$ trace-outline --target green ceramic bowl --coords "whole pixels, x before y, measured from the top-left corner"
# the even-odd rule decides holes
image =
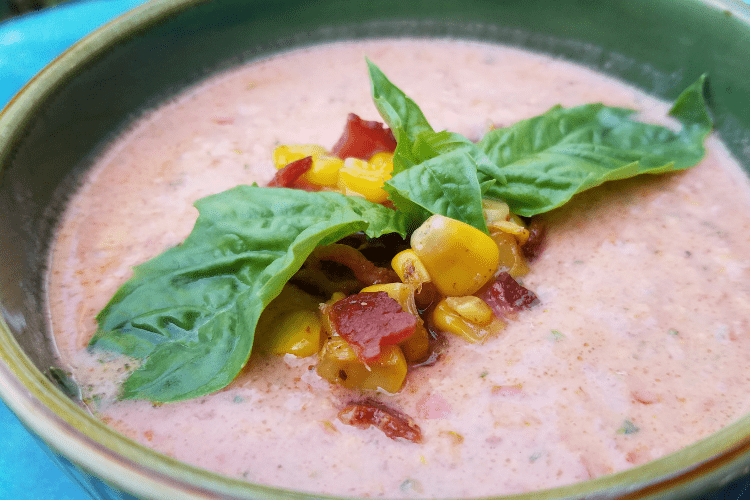
[[[116,434],[84,411],[48,378],[48,368],[54,364],[54,350],[44,321],[43,276],[52,227],[74,179],[100,147],[136,113],[210,73],[245,60],[297,46],[338,39],[401,35],[450,36],[513,44],[567,58],[622,79],[664,99],[672,99],[701,73],[710,73],[710,100],[719,134],[746,170],[750,171],[750,10],[744,2],[713,0],[433,0],[429,2],[386,1],[308,0],[164,0],[147,3],[78,43],[35,77],[0,115],[0,298],[0,395],[21,420],[100,498],[128,498],[115,490],[146,499],[267,498],[309,498],[299,494],[233,480],[174,461]],[[750,416],[680,452],[622,473],[543,492],[549,498],[589,497],[690,498],[726,483],[750,471],[750,420]],[[539,498],[536,494],[513,498]]]

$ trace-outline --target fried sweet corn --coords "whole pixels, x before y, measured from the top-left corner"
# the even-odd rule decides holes
[[[275,166],[278,169],[282,168],[292,162],[308,156],[314,157],[324,155],[327,153],[326,149],[322,146],[314,144],[289,144],[276,147],[273,153],[273,158]]]
[[[482,203],[485,220],[491,233],[494,231],[502,231],[513,235],[517,240],[520,245],[525,244],[529,237],[530,233],[521,219],[516,215],[511,213],[509,207],[506,203],[497,200],[487,199],[483,199]]]
[[[287,285],[278,296],[265,308],[258,321],[255,331],[255,343],[254,348],[261,352],[279,355],[292,354],[298,357],[312,356],[320,350],[323,326],[319,313],[319,304],[316,298],[291,285]]]
[[[318,375],[332,383],[338,384],[351,389],[376,390],[380,388],[390,393],[398,392],[402,387],[407,371],[407,364],[400,347],[394,345],[384,346],[380,356],[375,362],[365,365],[357,356],[353,349],[343,338],[336,336],[327,340],[320,352],[317,368]]]
[[[462,317],[474,324],[482,326],[488,325],[492,320],[493,314],[491,309],[481,298],[474,296],[462,296],[460,297],[447,297],[445,300],[447,305]]]
[[[400,252],[394,256],[391,262],[392,267],[403,283],[419,287],[425,283],[431,282],[431,278],[424,265],[415,252],[411,248]]]
[[[505,325],[499,320],[493,317],[488,324],[482,325],[474,323],[454,310],[448,303],[446,299],[442,299],[432,311],[432,323],[440,330],[459,336],[472,343],[480,343],[487,339],[492,333],[500,329]]]
[[[342,167],[338,172],[338,187],[344,194],[360,196],[374,203],[381,203],[387,200],[388,196],[383,187],[385,181],[390,179],[393,168],[392,153],[383,152],[373,155],[368,161],[356,158],[346,158]]]
[[[494,240],[498,247],[499,253],[499,267],[507,272],[514,278],[527,274],[529,270],[526,260],[515,236],[502,230],[490,228],[490,237]]]
[[[282,168],[292,162],[311,155],[313,160],[311,168],[302,177],[303,180],[315,185],[329,187],[334,187],[338,184],[339,170],[344,166],[344,160],[334,156],[329,156],[327,150],[321,146],[313,144],[291,144],[278,146],[274,151],[274,163],[277,169]]]
[[[270,352],[277,355],[291,354],[300,357],[307,357],[316,354],[320,348],[322,326],[319,314],[312,310],[301,309],[291,311],[283,315],[277,320],[277,324],[274,329],[275,334],[270,346]]]
[[[465,223],[440,215],[433,215],[418,228],[411,236],[411,246],[431,277],[433,283],[443,296],[458,296],[471,295],[481,288],[496,272],[499,262],[499,248],[488,235]]]
[[[496,221],[506,221],[511,213],[508,205],[501,201],[486,198],[482,200],[483,214],[488,225]]]

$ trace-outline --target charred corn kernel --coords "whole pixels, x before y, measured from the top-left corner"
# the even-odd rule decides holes
[[[407,364],[401,349],[397,346],[386,346],[382,349],[381,356],[374,362],[367,365],[360,361],[356,354],[349,344],[342,337],[333,337],[325,343],[323,348],[320,352],[317,372],[321,377],[332,383],[338,384],[351,389],[375,390],[379,388],[391,393],[398,392],[402,387],[407,371]]]
[[[465,223],[440,215],[432,215],[411,235],[411,247],[424,265],[438,291],[444,296],[456,296],[471,295],[484,285],[497,270],[499,259],[499,250],[494,241],[485,233]]]
[[[424,325],[420,322],[415,329],[414,333],[407,339],[399,344],[400,347],[407,362],[412,363],[423,360],[430,354],[430,341],[428,332]]]
[[[368,161],[372,168],[376,170],[391,173],[393,170],[393,153],[389,152],[380,152],[373,155]]]
[[[255,329],[255,339],[254,350],[267,353],[280,354],[293,354],[299,357],[309,356],[316,353],[320,349],[322,324],[319,313],[319,301],[311,295],[306,293],[292,285],[287,284],[276,298],[263,310]]]
[[[344,161],[337,157],[321,155],[322,156],[313,156],[312,167],[301,177],[306,181],[319,186],[335,187],[338,183],[339,171],[344,165]]]
[[[512,215],[509,221],[494,221],[488,224],[489,231],[501,231],[513,235],[516,240],[522,245],[528,241],[529,235],[529,231],[517,217],[514,219]]]
[[[419,318],[419,321],[414,333],[407,339],[399,344],[407,361],[414,362],[424,359],[429,354],[429,337],[427,332],[422,323],[414,298],[414,289],[410,286],[403,283],[390,283],[369,286],[361,290],[361,292],[372,292],[383,291],[400,304],[403,310]]]
[[[488,325],[482,326],[475,324],[465,319],[449,306],[444,298],[437,304],[432,313],[432,321],[437,329],[459,336],[472,343],[481,343],[494,331],[498,330],[504,326],[502,322],[494,318]]]
[[[392,267],[403,283],[418,286],[431,281],[430,275],[422,262],[413,250],[409,249],[400,252],[392,259],[391,263]]]
[[[483,209],[489,209],[502,211],[506,213],[505,219],[510,212],[508,204],[500,200],[489,198],[482,198],[482,205]]]
[[[383,188],[384,182],[391,178],[391,173],[393,169],[392,159],[390,162],[381,160],[373,162],[363,160],[355,158],[345,158],[343,167],[338,171],[338,187],[344,194],[361,196],[372,202],[382,203],[389,197]]]
[[[328,152],[323,146],[312,144],[289,144],[276,147],[273,154],[274,163],[277,169],[282,168],[292,162],[309,156],[314,157],[324,155]]]
[[[273,339],[270,340],[269,351],[276,355],[292,354],[298,357],[305,357],[314,355],[319,351],[322,327],[320,317],[316,311],[308,310],[295,310],[282,315],[275,326],[273,332]]]
[[[460,297],[448,297],[445,299],[447,305],[462,317],[470,322],[481,326],[485,326],[491,322],[493,315],[491,308],[480,298],[475,296],[462,296]]]
[[[483,199],[482,202],[483,210],[485,219],[488,225],[495,221],[506,221],[511,213],[508,205],[502,201],[490,199]]]
[[[313,144],[292,144],[279,146],[273,151],[274,163],[277,169],[279,169],[294,161],[310,156],[313,158],[312,167],[301,177],[306,181],[312,184],[329,187],[338,185],[338,172],[344,163],[342,159],[327,154],[327,150],[321,146]]]
[[[514,278],[527,274],[529,270],[526,260],[515,236],[504,231],[491,228],[490,235],[497,245],[499,252],[499,267],[507,272]]]

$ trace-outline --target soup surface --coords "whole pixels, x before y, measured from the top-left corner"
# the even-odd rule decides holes
[[[85,347],[96,329],[95,315],[131,274],[131,268],[183,240],[195,222],[194,200],[242,184],[265,184],[273,175],[272,150],[281,143],[314,143],[333,146],[350,111],[368,120],[380,120],[370,97],[365,55],[417,102],[436,129],[450,129],[477,140],[491,125],[502,126],[542,113],[557,103],[567,106],[596,102],[637,109],[643,121],[663,122],[669,107],[631,88],[580,67],[514,49],[452,41],[392,40],[337,44],[290,53],[221,74],[152,111],[116,140],[91,170],[62,218],[52,257],[48,288],[51,321],[63,366],[73,372],[94,415],[130,438],[178,459],[214,471],[260,483],[331,494],[399,497],[472,496],[516,493],[580,481],[632,467],[680,449],[734,421],[750,410],[750,220],[750,192],[745,176],[716,139],[708,138],[706,160],[690,171],[615,182],[577,196],[572,203],[545,216],[549,228],[546,249],[522,281],[542,302],[480,346],[452,337],[438,364],[412,370],[401,393],[373,395],[414,418],[424,433],[423,444],[391,440],[375,428],[361,430],[336,420],[338,409],[360,394],[330,385],[311,369],[315,358],[253,356],[239,377],[224,391],[185,402],[156,405],[146,401],[116,401],[117,388],[132,361],[88,352]]]

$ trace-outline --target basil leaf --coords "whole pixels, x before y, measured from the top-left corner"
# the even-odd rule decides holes
[[[543,115],[520,122],[507,128],[491,131],[478,144],[491,160],[497,164],[505,178],[490,186],[485,195],[505,201],[516,214],[530,216],[557,208],[565,203],[578,193],[608,181],[626,178],[645,173],[661,173],[687,168],[696,164],[704,155],[703,141],[710,132],[712,125],[703,96],[705,76],[702,76],[679,96],[670,113],[681,122],[682,128],[678,133],[664,127],[632,121],[630,110],[606,107],[601,104],[591,104],[568,109],[555,107]]]
[[[432,128],[419,107],[402,91],[390,82],[380,69],[367,58],[368,69],[370,77],[373,101],[381,116],[391,129],[397,142],[397,146],[394,155],[394,175],[416,164],[421,163],[424,159],[414,155],[413,146],[419,134],[425,132],[433,132]]]
[[[386,188],[396,206],[414,216],[425,217],[443,210],[457,215],[457,210],[449,210],[457,199],[440,199],[448,191],[435,188],[434,182],[428,182],[444,157],[450,165],[456,159],[443,156],[460,149],[473,158],[476,174],[465,168],[459,169],[467,186],[462,198],[469,203],[462,220],[486,231],[485,222],[479,222],[476,199],[470,199],[469,193],[474,193],[474,174],[479,179],[481,196],[499,199],[507,203],[515,214],[531,216],[559,207],[578,193],[611,180],[622,179],[645,173],[657,174],[691,167],[704,156],[703,142],[713,126],[704,99],[705,74],[680,95],[669,113],[683,124],[680,132],[673,132],[667,128],[638,122],[630,119],[634,111],[594,104],[565,109],[558,106],[540,116],[522,121],[510,127],[491,131],[476,145],[458,133],[434,132],[417,105],[387,79],[375,65],[368,60],[373,95],[377,108],[396,136],[398,144],[394,159],[394,177]],[[428,161],[429,165],[400,179],[404,172]],[[451,182],[459,184],[458,174],[453,173]]]
[[[370,76],[373,99],[378,110],[396,137],[397,145],[394,155],[394,177],[386,183],[386,190],[395,206],[412,218],[423,221],[431,215],[437,213],[464,221],[485,232],[487,229],[482,210],[482,192],[498,179],[503,179],[503,175],[477,146],[462,135],[446,131],[435,132],[418,106],[397,87],[390,82],[376,65],[367,59]],[[482,172],[482,186],[480,189],[477,171]],[[444,187],[442,180],[448,182]]]
[[[89,346],[147,359],[123,384],[122,398],[139,398],[163,402],[193,398],[221,389],[234,379],[246,362],[252,349],[255,326],[262,311],[300,267],[315,247],[331,243],[361,230],[373,238],[393,231],[405,236],[409,233],[404,215],[383,206],[331,192],[312,193],[291,189],[239,186],[228,191],[199,200],[196,204],[200,214],[193,230],[184,242],[134,269],[134,276],[123,285],[97,317],[99,328]]]
[[[462,221],[487,232],[482,206],[482,191],[477,176],[477,163],[469,153],[460,148],[416,165],[386,181],[384,188],[389,194],[395,205],[401,210],[413,210],[411,205],[404,205],[403,198],[424,209],[422,221],[432,214],[441,214]]]

